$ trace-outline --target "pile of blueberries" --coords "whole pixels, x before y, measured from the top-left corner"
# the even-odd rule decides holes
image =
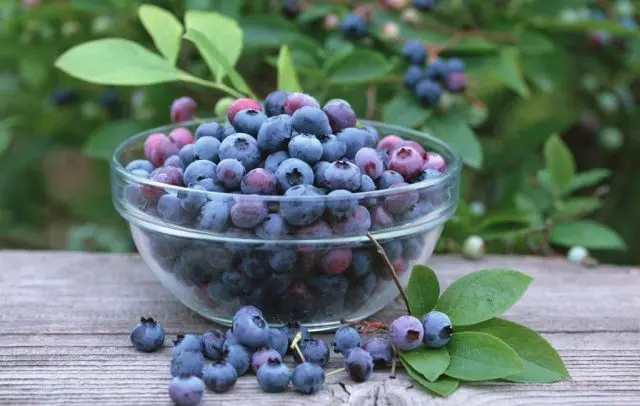
[[[397,188],[443,176],[447,164],[440,154],[425,151],[419,143],[390,134],[381,139],[375,128],[360,125],[349,103],[338,99],[327,102],[322,108],[316,99],[307,94],[274,91],[262,102],[245,98],[235,100],[227,110],[228,123],[206,122],[195,129],[195,137],[187,127],[177,127],[168,134],[156,133],[149,135],[144,144],[145,159],[132,160],[125,168],[133,175],[168,185],[187,187],[179,192],[134,182],[126,185],[123,191],[125,200],[137,209],[170,224],[200,230],[235,239],[222,242],[195,240],[148,232],[150,249],[156,261],[186,286],[193,286],[211,307],[236,301],[257,306],[283,322],[294,319],[310,320],[315,313],[322,312],[323,318],[341,316],[346,308],[357,309],[372,295],[384,273],[375,274],[379,259],[372,247],[358,243],[350,246],[330,244],[333,237],[363,236],[370,230],[386,229],[414,221],[427,215],[446,201],[450,192],[446,187],[404,191],[381,197],[371,197],[362,194],[376,190]],[[420,233],[403,239],[381,241],[398,274],[402,274],[424,251],[426,234]],[[171,116],[174,123],[189,120],[195,115],[196,104],[191,98],[181,98],[172,103]],[[327,241],[326,245],[296,243],[309,239]],[[294,240],[295,244],[275,246],[271,241]],[[240,241],[266,241],[258,245]],[[279,196],[293,199],[280,200]]]
[[[206,387],[217,394],[232,390],[238,378],[250,370],[256,375],[257,381],[262,390],[268,393],[278,393],[287,391],[291,383],[295,391],[305,394],[313,394],[321,389],[325,380],[324,369],[329,360],[331,352],[328,344],[322,339],[312,337],[308,330],[296,322],[277,328],[269,327],[261,310],[252,306],[244,306],[239,308],[233,317],[232,327],[224,333],[217,329],[210,330],[201,335],[191,334],[180,335],[174,343],[170,371],[173,378],[169,386],[169,396],[177,406],[190,406],[200,404]],[[401,351],[413,350],[423,344],[430,348],[438,348],[448,344],[452,334],[451,322],[443,312],[431,311],[421,321],[412,316],[402,316],[393,321],[388,330],[388,339],[377,334],[364,342],[358,330],[351,326],[345,325],[337,329],[331,345],[335,353],[344,356],[344,370],[354,382],[361,383],[369,379],[374,369],[387,367],[392,363],[395,356],[394,348]],[[165,332],[161,325],[151,318],[143,318],[131,331],[130,340],[136,349],[143,352],[153,352],[164,346]],[[284,363],[285,355],[292,355],[296,366],[292,369]]]

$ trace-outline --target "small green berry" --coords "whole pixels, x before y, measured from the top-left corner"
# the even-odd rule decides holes
[[[216,104],[214,109],[214,113],[216,117],[222,117],[227,115],[227,110],[228,112],[229,108],[234,101],[234,99],[226,97],[218,100]]]
[[[464,257],[473,260],[478,260],[483,258],[485,253],[485,245],[483,240],[481,237],[474,235],[468,237],[465,241],[463,245],[462,253]]]
[[[567,254],[567,259],[572,262],[582,264],[585,259],[589,257],[589,253],[587,249],[581,246],[574,246],[572,247],[571,247]]]
[[[599,135],[599,142],[602,147],[606,149],[611,151],[615,151],[620,149],[624,142],[624,137],[622,133],[618,128],[613,127],[609,127],[602,130]]]

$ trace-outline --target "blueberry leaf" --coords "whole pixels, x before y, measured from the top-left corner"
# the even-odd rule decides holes
[[[415,350],[400,353],[400,357],[404,363],[408,364],[416,371],[428,380],[432,382],[436,381],[444,372],[448,367],[450,363],[450,358],[446,348],[432,349],[428,349],[425,347],[421,347]]]
[[[620,236],[616,231],[604,225],[591,220],[584,219],[555,225],[551,230],[550,237],[551,242],[558,245],[565,246],[581,245],[589,249],[600,249],[623,250],[627,248],[625,241]]]
[[[143,25],[152,38],[156,47],[173,66],[176,63],[180,49],[181,39],[183,31],[183,27],[179,20],[172,14],[164,9],[154,5],[146,4],[139,6],[138,15]]]
[[[237,90],[246,94],[253,95],[252,91],[242,77],[228,61],[220,51],[204,34],[197,30],[193,29],[189,29],[184,37],[195,44],[205,60],[211,71],[215,73],[218,66],[221,66],[224,71],[228,76],[232,84]]]
[[[575,173],[575,163],[572,155],[570,151],[562,141],[558,135],[552,135],[547,141],[544,146],[544,150],[545,166],[550,178],[551,183],[558,193],[565,190],[569,184]]]
[[[459,381],[447,376],[443,376],[432,382],[428,380],[418,372],[408,363],[401,358],[401,361],[410,377],[423,388],[437,395],[445,397],[450,395],[458,389],[459,385]]]
[[[356,49],[355,51],[335,61],[327,66],[327,73],[329,84],[360,84],[378,79],[388,73],[394,67],[383,55],[373,51],[361,49]]]
[[[565,193],[571,193],[582,188],[593,186],[598,184],[611,175],[611,171],[608,169],[604,169],[594,169],[582,172],[575,174],[569,182],[565,190]]]
[[[463,112],[458,109],[453,108],[446,114],[434,114],[429,117],[426,124],[425,131],[429,132],[443,141],[447,143],[461,155],[464,163],[473,168],[482,168],[483,154],[482,147],[476,135],[467,122]]]
[[[278,89],[293,92],[301,92],[302,89],[299,83],[296,71],[290,51],[288,46],[284,45],[280,48],[279,58],[277,62],[278,74]]]
[[[109,161],[114,150],[118,145],[132,135],[144,130],[144,126],[139,122],[135,120],[127,120],[111,121],[96,129],[90,133],[88,138],[83,147],[83,153],[90,157]]]
[[[448,347],[450,362],[445,374],[456,379],[468,381],[481,381],[502,378],[521,373],[524,369],[524,362],[513,349],[502,340],[489,334],[477,332],[460,332],[453,335]]]
[[[522,297],[532,280],[529,275],[510,269],[485,269],[468,274],[453,282],[444,292],[436,305],[436,309],[447,314],[450,318],[454,326],[461,326],[479,323],[490,319],[507,310]]]
[[[413,128],[422,125],[429,117],[431,113],[417,102],[416,97],[407,92],[401,92],[383,106],[383,121],[388,124],[395,124]]]
[[[541,383],[561,381],[569,377],[568,372],[562,360],[554,348],[544,338],[534,331],[517,323],[498,318],[495,318],[476,325],[464,327],[464,331],[487,333],[502,340],[514,350],[524,362],[524,370],[519,373],[502,378],[510,381],[526,383]]]
[[[413,267],[407,287],[407,293],[409,301],[409,305],[411,312],[414,316],[419,318],[432,310],[437,303],[440,291],[439,283],[437,277],[432,269],[425,265],[417,265]]]
[[[126,85],[141,86],[181,80],[181,72],[165,59],[134,42],[123,39],[109,38],[90,41],[74,47],[62,54],[55,62],[55,66],[71,76],[92,83],[111,85]]]

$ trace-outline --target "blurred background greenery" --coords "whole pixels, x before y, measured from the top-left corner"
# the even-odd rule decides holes
[[[422,128],[454,145],[466,159],[460,212],[447,226],[438,250],[459,252],[466,238],[475,233],[485,238],[490,252],[562,255],[573,245],[586,245],[600,261],[640,264],[640,219],[639,196],[640,116],[635,112],[640,92],[640,32],[636,23],[640,5],[630,0],[435,0],[432,11],[416,10],[412,0],[349,1],[195,0],[0,0],[0,247],[119,251],[134,250],[126,227],[111,205],[108,159],[116,144],[135,132],[168,123],[170,101],[187,94],[199,101],[199,116],[213,116],[215,103],[223,94],[178,82],[144,87],[106,87],[79,81],[54,68],[56,57],[73,46],[96,38],[125,37],[154,50],[153,42],[138,20],[138,8],[143,2],[161,7],[182,18],[187,9],[218,13],[238,22],[244,33],[244,49],[236,67],[262,98],[276,86],[276,61],[279,47],[288,44],[303,88],[323,100],[338,97],[347,99],[361,116]],[[419,37],[429,46],[432,56],[459,57],[465,61],[469,83],[465,94],[445,93],[436,107],[422,107],[402,85],[406,64],[400,55],[404,40]],[[352,12],[367,16],[368,36],[355,42],[344,39],[339,22]],[[199,77],[209,77],[207,67],[192,45],[184,41],[179,67]],[[568,186],[559,189],[553,180],[567,170],[574,174],[573,161],[578,174]]]

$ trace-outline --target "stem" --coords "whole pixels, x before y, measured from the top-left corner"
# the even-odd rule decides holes
[[[388,269],[390,275],[397,287],[402,297],[407,309],[408,314],[411,315],[412,314],[410,309],[408,297],[399,279],[391,262],[385,252],[382,246],[378,243],[370,232],[367,232],[366,236],[370,239],[375,246],[377,251],[384,259]]]
[[[391,379],[395,379],[396,377],[397,358],[396,352],[394,347],[394,357],[393,357],[391,370],[389,378]]]
[[[326,377],[340,373],[346,371],[346,368],[340,368],[338,369],[333,371],[326,374],[325,373],[325,377]]]
[[[217,89],[237,98],[241,98],[245,95],[223,84],[219,84],[199,78],[181,70],[180,75],[180,79],[185,82],[196,84],[207,87]]]
[[[290,347],[291,348],[295,350],[298,354],[303,363],[306,362],[305,358],[298,344],[302,337],[302,332],[298,331],[295,336]]]

